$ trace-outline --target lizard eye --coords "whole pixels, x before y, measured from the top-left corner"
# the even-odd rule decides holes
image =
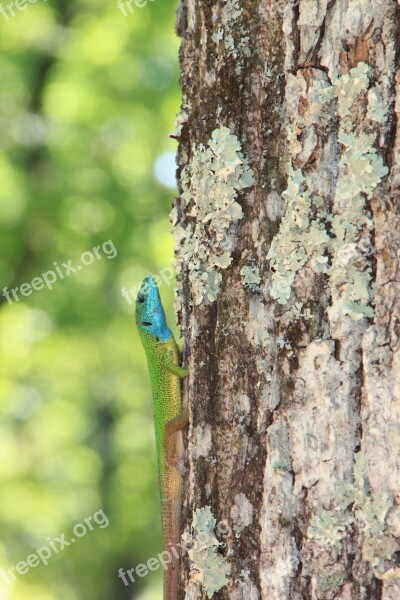
[[[145,301],[145,296],[141,295],[137,298],[138,303],[144,303]]]
[[[142,324],[144,326],[152,326],[152,323],[148,321],[143,321]]]

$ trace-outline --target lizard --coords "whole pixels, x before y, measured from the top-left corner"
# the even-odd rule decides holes
[[[179,573],[179,562],[178,545],[180,536],[181,493],[182,477],[179,465],[179,454],[177,433],[188,424],[188,412],[181,409],[181,380],[190,372],[179,364],[179,348],[171,331],[167,326],[165,314],[157,285],[153,277],[147,276],[143,281],[136,299],[136,322],[140,338],[146,354],[152,389],[159,481],[161,500],[162,526],[164,541],[164,550],[171,558],[164,574],[163,600],[176,600],[178,591]]]

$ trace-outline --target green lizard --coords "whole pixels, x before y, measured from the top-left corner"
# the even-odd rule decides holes
[[[181,486],[181,475],[179,467],[179,454],[177,441],[177,432],[185,427],[189,421],[187,411],[182,411],[181,402],[181,388],[180,379],[188,376],[188,370],[179,365],[179,353],[177,344],[167,324],[157,285],[153,277],[149,276],[144,279],[136,300],[136,322],[142,343],[147,357],[152,389],[158,463],[164,543],[164,550],[169,552],[171,559],[164,576],[164,600],[176,600],[178,591],[179,563],[178,544],[180,540]]]

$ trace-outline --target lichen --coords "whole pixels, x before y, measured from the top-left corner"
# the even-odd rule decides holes
[[[294,169],[291,165],[289,173],[288,186],[282,195],[286,202],[286,210],[280,226],[280,230],[273,240],[267,256],[273,270],[271,295],[281,304],[286,304],[291,294],[291,287],[298,270],[310,260],[310,266],[316,271],[325,271],[328,259],[324,255],[329,239],[322,222],[319,218],[311,219],[313,208],[321,206],[321,199],[317,197],[312,197],[309,179],[304,177],[301,169]]]
[[[215,537],[214,530],[216,524],[216,520],[212,514],[210,507],[207,506],[196,510],[193,515],[191,531],[183,534],[182,539],[185,546],[188,550],[188,554],[190,561],[190,577],[192,582],[202,585],[206,593],[208,598],[210,598],[223,587],[227,584],[227,579],[230,574],[230,566],[222,555],[218,552],[218,548],[223,544]]]
[[[242,206],[237,202],[238,192],[250,187],[253,183],[253,173],[241,151],[241,145],[237,137],[227,127],[223,126],[213,131],[211,139],[206,146],[202,144],[194,145],[192,159],[189,165],[182,170],[181,181],[183,190],[182,197],[187,216],[192,218],[185,228],[179,226],[175,228],[175,238],[177,249],[178,271],[183,262],[187,265],[196,304],[208,304],[216,300],[222,279],[221,270],[226,269],[231,263],[231,254],[233,243],[229,236],[229,231],[243,216]]]
[[[243,530],[243,529],[251,525],[253,521],[253,507],[243,492],[235,496],[235,502],[231,509],[231,517],[234,524],[233,528],[238,538]]]
[[[203,425],[198,425],[194,428],[193,433],[193,458],[196,460],[201,457],[207,457],[209,454],[212,447],[212,427],[208,424]]]
[[[400,568],[391,568],[381,574],[376,574],[376,577],[381,580],[386,581],[391,581],[394,579],[400,579]]]
[[[271,467],[275,470],[279,472],[284,473],[288,472],[290,468],[290,465],[288,461],[284,459],[278,458],[276,458],[271,460]]]
[[[313,539],[317,539],[320,544],[328,546],[332,546],[337,548],[341,548],[341,540],[345,533],[345,526],[333,512],[324,510],[318,515],[313,515],[307,531],[308,538]]]
[[[261,281],[261,278],[258,266],[254,266],[244,265],[240,271],[242,279],[244,285],[255,291],[259,290],[259,285]]]
[[[181,131],[182,133],[183,126],[188,120],[188,114],[185,107],[177,114],[175,121],[175,129],[171,136],[177,138],[181,137]]]
[[[267,348],[274,342],[270,332],[270,326],[266,326],[260,327],[260,323],[269,324],[270,314],[265,304],[260,296],[255,295],[250,298],[249,307],[249,319],[248,324],[245,329],[246,336],[249,342],[253,347],[260,348]]]
[[[319,515],[313,515],[307,531],[307,537],[317,539],[322,545],[333,546],[341,550],[341,539],[350,525],[355,524],[362,533],[362,549],[363,559],[367,562],[376,570],[381,568],[383,561],[388,560],[400,549],[399,541],[388,531],[386,520],[389,511],[393,504],[392,496],[389,491],[375,493],[371,490],[368,478],[368,464],[367,457],[362,451],[355,456],[355,463],[353,473],[353,482],[343,482],[336,492],[335,499],[336,507],[334,511],[324,511]]]
[[[395,538],[387,531],[386,518],[390,509],[393,505],[392,494],[388,491],[383,491],[379,493],[372,493],[368,478],[368,462],[365,454],[361,452],[357,454],[354,470],[354,483],[347,486],[347,503],[354,505],[352,509],[355,516],[355,520],[363,534],[363,558],[374,567],[378,567],[383,560],[388,559],[399,549],[399,545]],[[343,499],[338,502],[344,505]]]
[[[342,586],[346,579],[346,573],[337,573],[335,574],[326,576],[322,578],[318,585],[319,589],[324,592],[331,591],[335,591],[339,590]]]
[[[374,312],[370,305],[373,298],[371,286],[371,268],[363,249],[368,244],[373,224],[367,205],[376,188],[388,173],[388,169],[375,148],[377,133],[365,131],[366,124],[356,130],[352,116],[359,102],[364,102],[368,94],[368,119],[384,122],[386,113],[378,87],[369,91],[368,65],[361,62],[348,73],[337,78],[333,84],[320,91],[319,99],[323,104],[337,98],[339,121],[338,140],[343,149],[339,163],[333,215],[327,215],[321,209],[322,203],[320,198],[312,193],[310,181],[299,168],[293,168],[293,157],[308,158],[316,147],[317,141],[314,129],[310,127],[303,134],[303,145],[298,138],[299,131],[297,121],[287,128],[289,147],[292,155],[287,188],[282,195],[286,202],[286,210],[278,233],[273,240],[267,257],[273,270],[271,295],[281,304],[286,304],[291,296],[292,286],[297,272],[307,263],[316,272],[320,271],[328,273],[333,303],[342,314],[351,316],[355,320],[373,316]],[[327,267],[328,253],[332,255],[331,267]],[[330,221],[330,237],[327,232],[327,225]]]
[[[333,85],[325,88],[320,95],[322,102],[328,102],[337,96],[338,102],[338,113],[341,118],[347,117],[351,115],[351,109],[358,96],[368,88],[369,82],[368,72],[370,67],[361,61],[357,66],[351,69],[349,73],[336,78]]]
[[[225,54],[235,57],[239,51],[245,56],[250,56],[249,37],[245,35],[244,27],[239,25],[242,15],[242,11],[239,0],[225,0],[219,15],[218,13],[217,6],[214,10],[213,19],[218,24],[218,28],[211,37],[217,46],[223,42],[225,49]],[[236,45],[234,36],[232,30],[236,26],[239,36]]]
[[[369,90],[368,95],[368,107],[367,118],[373,121],[383,124],[387,121],[387,111],[385,103],[383,101],[380,89],[376,87]]]
[[[367,95],[369,80],[369,66],[361,62],[348,73],[336,79],[333,86],[326,88],[321,95],[321,101],[328,101],[336,96],[338,100],[338,112],[340,121],[338,139],[343,148],[338,170],[339,174],[336,188],[334,212],[332,219],[332,232],[335,236],[331,243],[333,256],[330,272],[330,287],[334,303],[338,305],[342,313],[350,316],[355,320],[373,316],[374,312],[370,304],[372,299],[371,278],[371,268],[366,257],[361,250],[363,241],[368,241],[370,232],[373,228],[373,222],[366,205],[366,200],[371,198],[375,189],[388,172],[388,168],[384,165],[383,160],[377,153],[375,146],[377,134],[364,131],[356,132],[352,117],[352,111],[358,97],[362,102]],[[368,93],[369,105],[368,118],[381,114],[377,95]],[[372,111],[375,104],[376,111]]]

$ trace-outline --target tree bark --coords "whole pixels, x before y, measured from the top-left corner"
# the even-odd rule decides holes
[[[180,0],[176,28],[182,39],[180,55],[183,104],[177,123],[179,196],[172,211],[177,255],[179,320],[186,342],[185,358],[191,371],[184,393],[190,412],[185,482],[184,525],[190,550],[183,561],[181,598],[224,598],[235,599],[400,599],[400,435],[400,286],[399,255],[400,135],[397,127],[400,109],[400,10],[395,0],[257,0],[245,3],[238,0]],[[216,541],[203,548],[197,538],[202,527],[212,529],[211,513],[216,521]]]

